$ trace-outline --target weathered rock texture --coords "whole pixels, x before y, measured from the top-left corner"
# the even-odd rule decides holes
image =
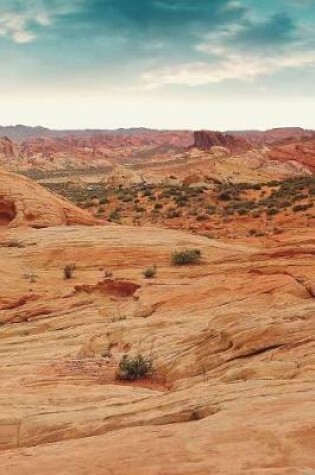
[[[250,143],[254,145],[270,145],[270,146],[292,140],[298,141],[302,141],[306,139],[313,138],[314,140],[314,131],[301,128],[297,127],[286,127],[282,128],[275,128],[264,131],[251,130],[247,131],[232,131],[228,133],[238,136],[243,138]]]
[[[29,229],[7,230],[0,235],[1,270],[0,279],[0,472],[7,475],[30,473],[45,475],[162,475],[276,475],[311,474],[315,470],[314,449],[314,329],[315,301],[309,289],[314,287],[314,266],[315,244],[312,230],[296,230],[294,235],[280,234],[277,245],[269,248],[231,245],[177,231],[111,226],[105,228],[61,227],[41,230]],[[120,358],[126,352],[153,355],[155,374],[151,379],[130,383],[116,382],[115,375]],[[172,250],[194,247],[202,251],[202,261],[198,266],[172,267],[169,262]],[[72,280],[63,281],[63,266],[68,263],[76,263],[76,270]],[[155,279],[144,279],[142,270],[153,264],[159,265]]]
[[[310,172],[315,173],[315,138],[303,141],[290,143],[281,146],[275,147],[271,149],[268,155],[271,160],[275,160],[279,162],[284,162],[288,163],[290,162],[299,164],[304,167],[310,170]]]
[[[205,149],[209,149],[213,147],[223,147],[229,149],[233,153],[243,152],[251,149],[252,147],[245,139],[228,134],[224,134],[219,132],[205,131],[195,131],[194,134],[194,140],[195,138],[194,146],[198,148]]]
[[[0,170],[0,226],[7,226],[11,227],[28,226],[39,228],[59,225],[82,224],[89,225],[97,223],[88,213],[78,208],[69,202],[54,194],[48,191],[39,185],[25,177]]]
[[[18,153],[15,146],[11,140],[9,138],[5,137],[0,137],[0,159],[9,160],[17,158],[18,154]]]
[[[104,184],[109,188],[121,188],[128,187],[142,183],[144,181],[139,174],[134,171],[127,168],[123,166],[117,166],[105,177]]]

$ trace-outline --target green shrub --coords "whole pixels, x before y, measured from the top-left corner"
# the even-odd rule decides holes
[[[295,205],[292,209],[294,212],[298,212],[305,211],[312,207],[312,205],[310,204],[297,204],[299,205]]]
[[[223,201],[227,201],[231,200],[231,196],[229,192],[228,191],[224,191],[222,192],[218,195],[218,199]]]
[[[248,214],[248,209],[244,208],[239,208],[237,211],[240,216],[244,216],[244,215]]]
[[[181,212],[175,209],[171,209],[167,212],[166,217],[166,218],[171,219],[172,219],[176,218],[181,217]]]
[[[109,220],[110,222],[114,222],[119,223],[121,221],[121,217],[120,213],[116,210],[115,210],[111,212],[109,216]]]
[[[216,207],[213,205],[209,205],[206,207],[206,211],[208,215],[212,215],[216,213]]]
[[[255,229],[250,229],[248,233],[249,236],[255,236],[257,234],[257,230]]]
[[[132,381],[143,378],[144,377],[153,370],[153,361],[151,357],[145,357],[140,354],[133,357],[127,354],[122,356],[120,361],[117,376],[118,379]]]
[[[181,195],[176,197],[175,196],[174,201],[175,201],[177,205],[186,204],[188,201],[188,197],[185,195]]]
[[[207,221],[208,219],[207,215],[203,214],[199,215],[196,217],[196,220],[200,222],[203,221]]]
[[[269,208],[266,210],[266,214],[269,216],[272,216],[278,214],[279,210],[275,208]]]
[[[189,215],[192,216],[197,216],[198,215],[198,211],[195,209],[194,209],[190,211]]]
[[[145,278],[150,279],[155,277],[157,273],[157,266],[155,265],[152,267],[148,268],[143,271],[143,274]]]
[[[171,261],[173,265],[177,266],[181,266],[195,264],[199,263],[201,258],[201,251],[198,249],[186,249],[182,251],[176,251],[172,254]]]
[[[76,265],[74,264],[69,264],[65,265],[65,266],[63,270],[64,276],[65,281],[66,280],[71,279],[76,268]]]
[[[22,243],[15,239],[11,239],[13,240],[9,240],[5,245],[5,247],[12,248],[22,248],[25,246]]]
[[[236,211],[236,210],[230,207],[226,207],[223,211],[223,215],[234,215]]]
[[[134,210],[138,213],[146,211],[146,208],[141,206],[136,205],[134,208]]]
[[[251,187],[252,190],[261,190],[261,185],[259,184],[253,184]]]

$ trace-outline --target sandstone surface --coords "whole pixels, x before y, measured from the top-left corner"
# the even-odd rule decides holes
[[[7,226],[11,227],[28,226],[39,228],[67,224],[79,224],[89,225],[97,223],[90,214],[82,210],[59,196],[55,195],[39,185],[25,177],[15,174],[0,170],[0,226]]]
[[[212,475],[294,475],[311,474],[315,470],[314,449],[314,329],[315,301],[311,291],[314,286],[315,239],[311,229],[299,229],[279,235],[277,242],[261,244],[226,243],[178,231],[109,225],[105,227],[53,227],[41,230],[26,228],[1,230],[0,251],[2,271],[0,278],[0,473],[7,475],[35,474],[48,475]],[[115,376],[120,358],[124,353],[135,354],[139,353],[153,356],[155,370],[151,377],[133,382],[117,381]],[[202,261],[196,266],[175,267],[170,264],[171,252],[188,248],[199,248]],[[63,280],[63,267],[71,262],[77,265],[72,279]],[[146,280],[141,272],[153,264],[157,265],[157,276]],[[16,241],[20,245],[12,247],[8,243]]]

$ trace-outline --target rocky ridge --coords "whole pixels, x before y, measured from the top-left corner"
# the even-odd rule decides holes
[[[210,149],[213,147],[223,147],[231,153],[238,153],[248,151],[253,147],[244,139],[230,134],[223,134],[219,132],[205,131],[195,131],[194,134],[194,146],[198,148],[205,149]]]

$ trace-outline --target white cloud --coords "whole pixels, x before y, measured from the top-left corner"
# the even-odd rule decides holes
[[[303,67],[315,64],[315,52],[287,52],[270,57],[266,56],[251,56],[250,54],[232,53],[225,53],[224,59],[216,61],[212,64],[205,62],[193,62],[182,64],[178,66],[169,66],[146,72],[142,77],[146,85],[146,89],[153,89],[165,85],[178,85],[194,87],[222,82],[226,80],[238,80],[249,81],[260,76],[271,75],[285,69],[291,69]]]
[[[9,13],[2,14],[0,18],[0,36],[4,37],[8,37],[12,38],[14,42],[21,43],[25,43],[34,40],[34,34],[26,29],[25,19],[22,15],[14,13],[8,12]]]
[[[7,0],[0,0],[0,37],[5,37],[9,38],[16,43],[27,43],[35,40],[37,36],[33,30],[31,25],[35,25],[44,27],[52,24],[56,17],[69,13],[79,7],[82,0],[77,0],[73,2],[66,2],[63,0],[18,0],[10,4]]]

